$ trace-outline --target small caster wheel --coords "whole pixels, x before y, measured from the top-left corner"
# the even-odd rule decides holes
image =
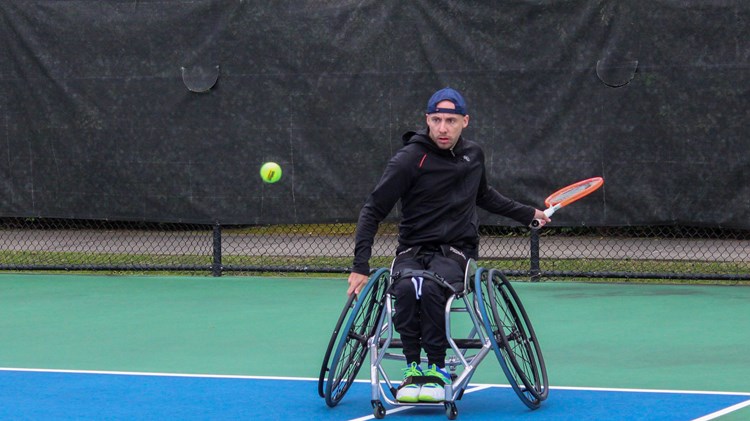
[[[385,407],[383,405],[381,401],[377,400],[371,402],[373,409],[373,416],[377,419],[382,419],[385,417],[386,413]]]
[[[447,418],[450,420],[454,420],[457,418],[458,414],[457,408],[454,402],[445,402],[444,404]]]

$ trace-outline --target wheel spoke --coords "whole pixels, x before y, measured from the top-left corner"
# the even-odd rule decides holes
[[[517,295],[510,284],[499,271],[493,270],[488,273],[483,272],[481,279],[477,278],[475,287],[479,293],[481,301],[479,308],[482,313],[482,318],[494,349],[502,368],[515,392],[527,406],[533,409],[539,407],[541,401],[547,398],[547,376],[540,348],[534,337],[533,328]]]
[[[390,273],[384,269],[380,269],[370,279],[352,309],[343,327],[345,331],[335,345],[336,350],[327,369],[328,375],[323,392],[327,405],[332,407],[337,405],[349,389],[363,364],[368,350],[367,341],[374,334],[384,306],[384,299]]]

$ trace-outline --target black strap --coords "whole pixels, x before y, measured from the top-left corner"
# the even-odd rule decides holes
[[[459,291],[452,284],[448,282],[441,276],[437,273],[425,270],[419,270],[405,269],[404,271],[400,271],[395,273],[391,275],[393,281],[391,284],[391,288],[399,281],[403,279],[410,279],[413,277],[420,277],[438,282],[441,285],[449,289],[453,294],[457,294]]]

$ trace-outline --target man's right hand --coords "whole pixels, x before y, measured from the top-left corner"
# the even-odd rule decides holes
[[[358,274],[360,273],[351,272],[348,278],[349,287],[347,291],[347,297],[353,293],[359,294],[363,287],[365,286],[369,279],[368,275]]]

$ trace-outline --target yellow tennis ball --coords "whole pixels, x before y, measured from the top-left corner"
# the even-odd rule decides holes
[[[262,165],[260,171],[260,175],[264,182],[269,183],[274,183],[280,180],[282,173],[282,169],[277,163],[273,162],[267,162]]]

